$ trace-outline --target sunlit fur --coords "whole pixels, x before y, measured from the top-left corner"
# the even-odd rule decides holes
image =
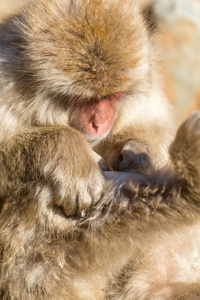
[[[172,160],[175,165],[175,170],[162,171],[169,159],[168,149],[175,133],[170,107],[165,98],[159,73],[153,38],[135,0],[34,0],[17,15],[0,26],[0,209],[0,299],[5,300],[124,299],[142,300],[179,299],[194,299],[199,297],[199,285],[195,282],[199,276],[199,225],[199,114],[193,115],[181,129],[171,149]],[[88,143],[77,117],[77,110],[81,106],[106,99],[120,93],[112,125],[103,138]],[[117,181],[108,180],[113,173],[102,173],[102,162],[94,151],[104,158],[109,168],[132,172],[130,183],[126,184],[128,173],[114,173]],[[189,252],[192,258],[188,262]],[[188,236],[190,241],[186,248]]]

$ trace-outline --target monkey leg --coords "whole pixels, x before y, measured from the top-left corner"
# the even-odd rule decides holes
[[[171,157],[178,175],[181,180],[183,184],[183,190],[188,191],[195,197],[195,193],[199,198],[200,190],[200,111],[192,113],[190,117],[181,125],[177,133],[175,140],[172,145],[170,151]]]

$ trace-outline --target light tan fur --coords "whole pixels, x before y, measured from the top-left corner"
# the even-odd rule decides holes
[[[148,31],[148,27],[134,0],[35,0],[16,16],[1,25],[0,44],[0,193],[1,200],[0,231],[0,294],[2,300],[111,299],[133,299],[137,300],[184,299],[186,289],[191,300],[199,296],[199,285],[195,283],[198,277],[198,253],[196,257],[197,269],[195,273],[195,249],[191,243],[191,249],[183,253],[179,238],[186,242],[188,229],[195,238],[198,234],[198,226],[194,224],[199,222],[199,167],[198,162],[199,130],[199,114],[193,115],[180,131],[171,149],[172,160],[175,165],[175,172],[164,172],[161,168],[167,164],[169,157],[168,148],[175,132],[170,107],[165,98],[157,65],[153,39]],[[109,102],[113,96],[116,101],[116,109],[112,123],[103,137],[95,138],[86,133],[80,117],[80,109],[98,108],[100,104]],[[175,268],[181,270],[181,263],[190,251],[193,255],[187,271],[194,282],[190,284],[184,269],[173,276]],[[103,157],[110,169],[133,172],[102,172],[102,161],[96,153]],[[187,150],[184,145],[185,141],[192,147]],[[156,270],[163,261],[163,268]],[[191,126],[191,135],[186,135]],[[190,166],[187,158],[192,157]],[[131,182],[126,184],[130,175]],[[194,135],[197,142],[193,144]]]

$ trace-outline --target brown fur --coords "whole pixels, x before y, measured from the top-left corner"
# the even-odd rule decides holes
[[[185,242],[188,230],[196,237],[198,230],[193,224],[198,221],[199,182],[198,151],[199,142],[198,127],[198,114],[193,116],[179,132],[171,153],[179,178],[160,170],[168,161],[168,148],[172,138],[174,128],[170,110],[165,98],[157,69],[153,41],[136,4],[128,0],[34,0],[32,4],[27,5],[19,15],[1,25],[0,44],[0,193],[1,200],[0,237],[0,294],[2,300],[71,299],[182,299],[184,289],[189,291],[190,299],[198,297],[199,287],[196,283],[190,284],[184,268],[173,277],[175,265],[177,270],[181,269],[179,262],[186,256],[180,245]],[[80,110],[95,107],[120,94],[114,118],[108,132],[101,138],[89,138],[80,119]],[[194,249],[191,241],[192,260],[187,264],[190,281],[195,282],[199,274],[195,269]],[[103,157],[111,169],[138,173],[101,172],[102,161],[93,150]],[[185,149],[184,141],[192,146]],[[186,134],[191,126],[191,134]],[[163,268],[156,270],[161,263]],[[196,260],[198,268],[198,254]]]
[[[154,179],[132,174],[131,180],[115,187],[109,185],[102,199],[92,208],[88,212],[84,218],[67,217],[61,208],[55,206],[53,190],[44,182],[40,181],[5,199],[0,219],[1,261],[0,287],[1,299],[38,299],[135,299],[139,300],[148,299],[199,299],[200,295],[199,270],[199,256],[200,242],[199,238],[200,192],[200,112],[192,115],[181,127],[171,148],[171,156],[177,171],[177,175],[168,174],[161,170]]]

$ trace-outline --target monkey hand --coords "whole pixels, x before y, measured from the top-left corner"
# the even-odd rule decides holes
[[[86,210],[100,199],[104,190],[105,179],[101,167],[102,161],[93,151],[85,139],[83,135],[76,130],[69,127],[38,127],[17,135],[12,140],[2,145],[0,154],[1,168],[1,177],[0,192],[4,197],[11,193],[16,192],[20,193],[25,188],[30,189],[32,183],[37,184],[47,184],[53,192],[54,206],[59,206],[67,216],[83,216]]]
[[[129,140],[124,143],[118,147],[115,148],[110,154],[110,164],[112,169],[116,171],[135,172],[137,171],[149,174],[153,171],[153,169],[150,158],[148,148],[146,145],[140,142],[133,140]]]
[[[89,207],[97,202],[102,196],[104,190],[105,180],[101,167],[105,166],[101,157],[96,154],[90,147],[83,136],[75,130],[69,128],[69,130],[73,132],[67,137],[61,138],[60,143],[61,150],[56,158],[56,167],[50,168],[49,177],[53,179],[52,184],[54,188],[54,200],[56,205],[62,208],[67,216],[74,216],[83,217]],[[55,159],[49,164],[54,166]]]

